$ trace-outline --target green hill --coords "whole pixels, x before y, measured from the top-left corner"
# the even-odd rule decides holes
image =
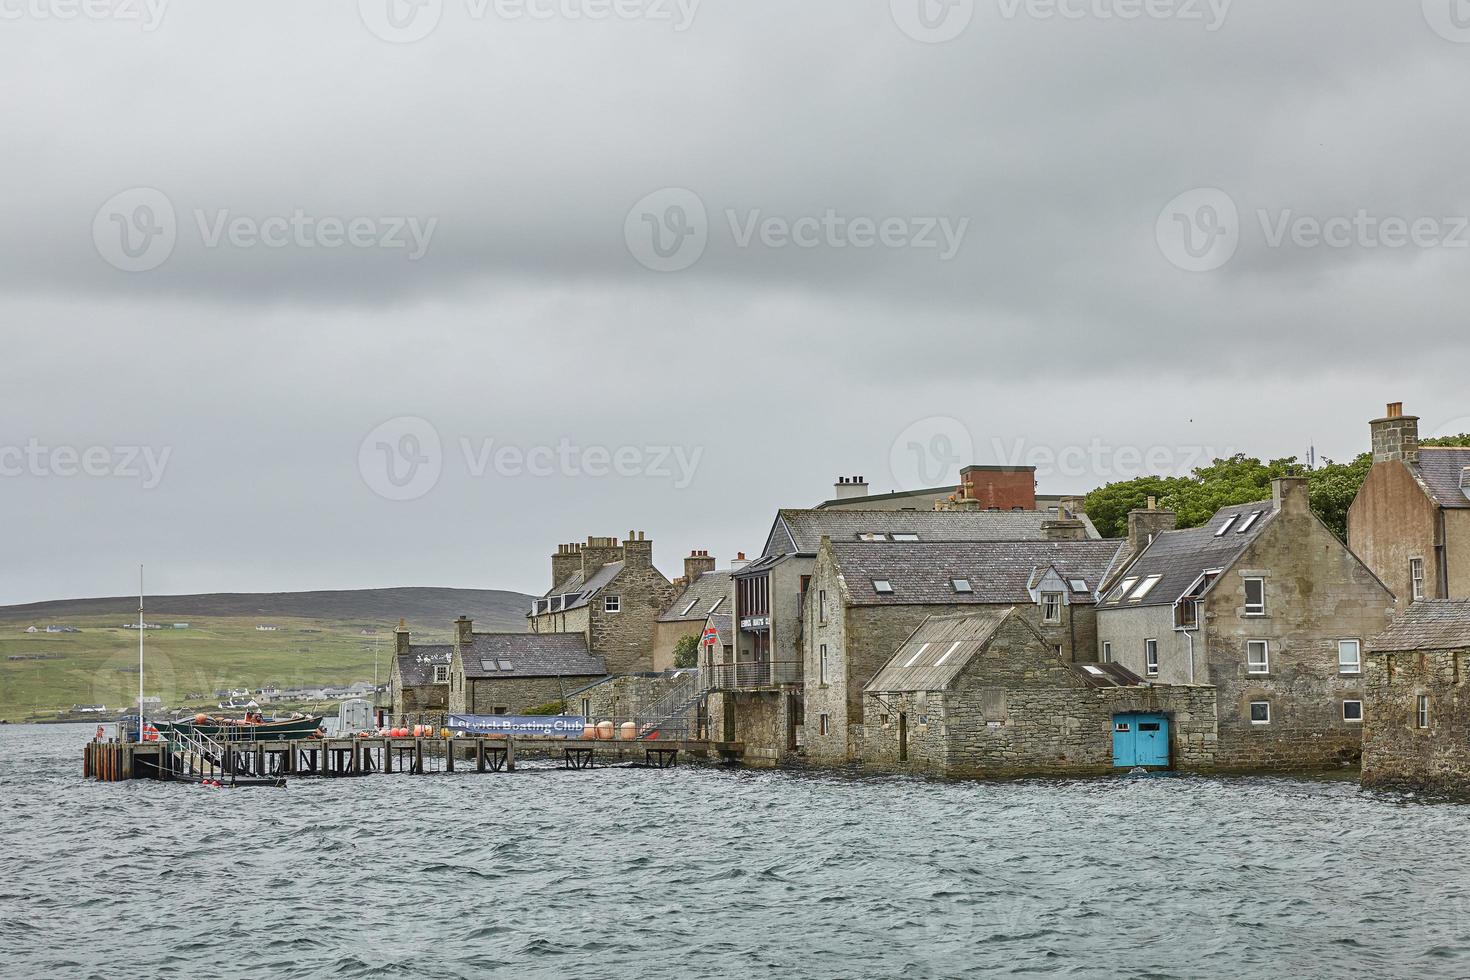
[[[387,681],[397,620],[406,619],[415,643],[448,642],[456,616],[470,615],[478,631],[522,632],[531,597],[514,592],[454,589],[406,588],[347,591],[147,597],[146,620],[163,628],[146,630],[145,693],[162,699],[164,706],[195,708],[215,705],[217,691],[273,685],[283,689]],[[137,621],[137,597],[53,601],[0,608],[0,718],[15,722],[67,718],[73,705],[106,705],[109,717],[135,700],[138,680],[138,631],[124,626]],[[74,627],[78,632],[46,633],[47,626]]]

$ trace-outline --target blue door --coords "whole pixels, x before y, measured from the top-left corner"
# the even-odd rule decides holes
[[[1113,742],[1114,766],[1120,768],[1148,767],[1155,768],[1167,768],[1169,764],[1169,734],[1167,718],[1161,714],[1128,713],[1115,715],[1113,721]]]

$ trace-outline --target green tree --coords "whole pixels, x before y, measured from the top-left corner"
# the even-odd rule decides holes
[[[674,650],[674,658],[673,663],[676,668],[689,668],[697,666],[698,660],[698,636],[688,635],[677,640]]]

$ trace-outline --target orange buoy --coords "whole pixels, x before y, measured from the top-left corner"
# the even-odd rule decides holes
[[[614,724],[610,721],[604,721],[597,724],[597,737],[602,740],[611,740],[614,735]]]
[[[619,736],[621,740],[636,740],[637,727],[634,722],[629,721],[623,723],[620,727],[620,732]]]
[[[597,730],[596,726],[588,722],[584,727],[581,737],[589,740],[597,738]]]
[[[207,722],[208,716],[203,713],[196,714],[194,719],[196,724],[203,724]]]

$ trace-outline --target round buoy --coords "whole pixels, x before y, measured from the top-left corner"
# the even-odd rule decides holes
[[[596,726],[588,722],[584,727],[581,738],[591,740],[597,738],[597,730]]]
[[[623,722],[620,728],[620,740],[635,740],[637,733],[637,725],[633,722]]]
[[[196,724],[205,724],[209,717],[203,713],[199,713],[195,715],[194,720]]]
[[[614,735],[614,724],[610,721],[604,721],[597,724],[597,737],[602,740],[611,740]]]

